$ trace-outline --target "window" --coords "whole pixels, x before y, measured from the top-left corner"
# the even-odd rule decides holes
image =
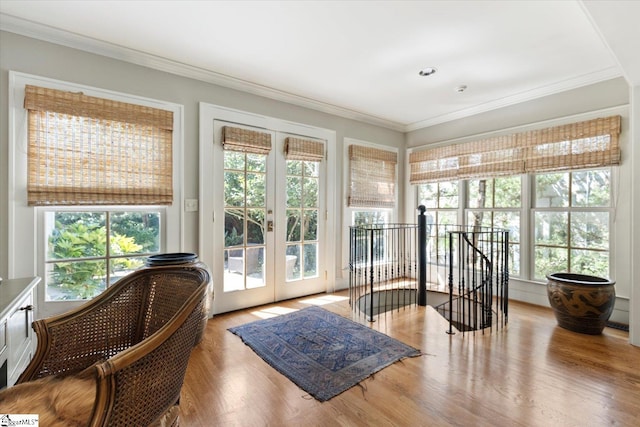
[[[353,207],[384,208],[394,208],[396,204],[396,176],[397,152],[390,151],[359,145],[349,145],[349,178],[350,186],[348,206]]]
[[[609,261],[610,217],[611,206],[610,179],[611,170],[607,169],[539,174],[535,176],[534,245],[534,279],[543,281],[549,272],[570,272],[609,277]]]
[[[173,199],[172,170],[172,144],[173,112],[39,86],[26,85],[24,105],[28,112],[28,203],[32,206],[164,205],[171,204]],[[102,212],[44,210],[46,237],[45,271],[46,301],[85,299],[93,298],[118,278],[145,264],[141,256],[159,252],[159,215],[112,211]]]
[[[9,210],[9,245],[15,249],[9,256],[9,274],[14,277],[36,275],[43,277],[44,291],[38,297],[43,316],[54,315],[75,306],[61,304],[92,298],[122,275],[143,265],[147,256],[156,253],[181,251],[181,178],[182,174],[181,123],[182,107],[178,105],[10,71],[9,119],[11,170],[9,174],[9,189],[12,194]],[[43,304],[48,301],[57,302],[51,305]]]
[[[467,212],[466,225],[475,227],[479,226],[509,230],[509,263],[510,273],[514,276],[520,276],[520,221],[522,185],[521,176],[474,179],[467,181]]]
[[[444,259],[448,243],[446,232],[448,226],[456,225],[460,224],[457,218],[459,203],[458,181],[444,181],[442,182],[420,184],[418,187],[418,204],[426,207],[429,262],[444,263]]]
[[[46,268],[46,301],[90,299],[97,295],[121,277],[143,266],[147,256],[158,252],[160,248],[160,212],[147,210],[137,211],[81,211],[54,210],[44,212],[47,247],[45,258]]]
[[[458,195],[465,208],[464,226],[484,226],[509,230],[510,271],[512,275],[530,279],[544,281],[549,272],[565,271],[609,277],[609,262],[612,206],[611,197],[610,166],[619,165],[621,160],[619,140],[621,116],[610,116],[590,120],[456,144],[443,145],[412,152],[409,157],[410,182],[418,185],[418,204],[430,206],[440,215],[441,190],[438,183],[459,180],[461,191]],[[442,257],[441,243],[436,241],[435,255]],[[523,247],[521,231],[523,226],[527,232],[524,238],[528,247]],[[436,225],[446,219],[436,218]],[[528,262],[523,266],[523,257]]]

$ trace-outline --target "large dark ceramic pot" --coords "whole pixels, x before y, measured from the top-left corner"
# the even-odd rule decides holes
[[[611,315],[615,304],[615,282],[604,278],[587,275],[568,273],[554,273],[547,276],[547,290],[549,302],[553,310],[559,326],[572,331],[587,334],[596,335],[601,334],[607,321]]]
[[[194,253],[165,253],[161,254],[152,255],[147,258],[145,268],[153,268],[166,266],[197,267],[204,269],[209,273],[209,277],[211,277],[211,272],[205,263],[199,260],[198,255]],[[210,315],[211,307],[213,300],[213,284],[210,279],[207,289],[207,293],[203,309],[202,327],[200,335],[197,339],[197,344],[201,341],[203,336],[207,321]]]

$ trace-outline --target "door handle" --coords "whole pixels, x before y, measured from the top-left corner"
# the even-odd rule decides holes
[[[272,232],[274,227],[274,225],[272,220],[268,220],[267,223],[267,232]]]

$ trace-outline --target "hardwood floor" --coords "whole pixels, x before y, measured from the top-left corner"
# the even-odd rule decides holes
[[[640,348],[629,345],[627,332],[606,328],[601,336],[582,335],[559,328],[550,309],[511,301],[509,308],[509,323],[505,329],[487,333],[445,334],[448,324],[430,307],[410,307],[381,315],[375,323],[369,323],[364,316],[352,312],[347,300],[337,301],[344,293],[320,295],[217,316],[209,320],[203,342],[193,351],[182,392],[181,403],[181,426],[556,426],[640,426]],[[324,303],[323,308],[345,316],[420,349],[425,355],[404,360],[386,368],[354,387],[324,403],[318,402],[268,365],[227,328],[256,320],[262,316],[305,307],[310,303]]]

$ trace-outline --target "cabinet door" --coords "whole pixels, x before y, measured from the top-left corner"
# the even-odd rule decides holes
[[[8,356],[8,367],[9,373],[8,384],[13,385],[19,376],[26,367],[32,356],[32,331],[31,324],[33,320],[33,292],[30,292],[14,306],[16,307],[9,316],[7,320]]]

